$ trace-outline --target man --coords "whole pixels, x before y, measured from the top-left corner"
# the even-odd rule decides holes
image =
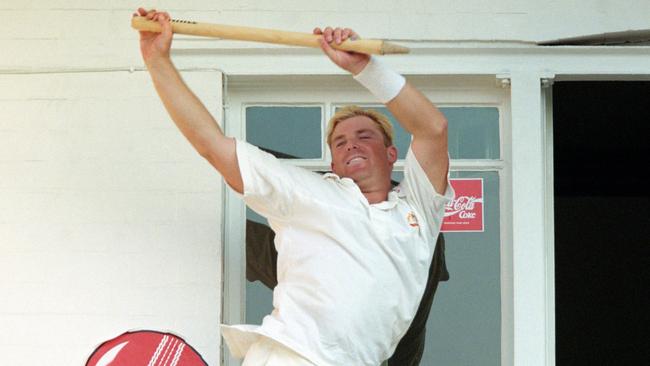
[[[376,365],[390,356],[412,321],[421,299],[446,203],[452,198],[454,192],[448,184],[447,123],[441,112],[424,96],[400,76],[366,55],[335,50],[329,45],[358,37],[351,29],[315,29],[313,33],[321,35],[321,49],[335,64],[349,72],[382,101],[413,138],[405,163],[405,179],[396,190],[391,188],[390,175],[398,153],[392,143],[392,130],[385,117],[375,113],[349,109],[334,117],[328,128],[328,143],[332,152],[332,172],[324,177],[281,162],[251,145],[224,136],[214,119],[184,83],[169,57],[172,34],[167,13],[138,9],[138,13],[162,24],[162,33],[141,32],[141,52],[160,98],[177,126],[199,153],[217,169],[231,188],[242,195],[247,205],[267,218],[276,235],[278,283],[274,290],[274,312],[265,317],[261,326],[242,325],[222,327],[222,333],[233,355],[244,358],[243,366],[264,365]]]
[[[425,290],[414,318],[405,334],[400,340],[394,352],[387,361],[387,366],[419,366],[425,349],[426,325],[434,298],[439,282],[449,280],[449,274],[446,267],[445,258],[445,245],[444,236],[441,232],[437,240],[433,257],[430,266]],[[246,225],[246,279],[251,282],[259,281],[271,290],[277,286],[277,253],[274,243],[275,234],[268,226],[248,219]],[[388,292],[385,296],[392,296]]]

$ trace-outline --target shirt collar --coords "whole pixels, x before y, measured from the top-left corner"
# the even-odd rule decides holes
[[[388,199],[385,201],[374,204],[371,204],[372,207],[377,208],[383,210],[389,210],[395,207],[399,201],[399,197],[398,193],[393,190],[388,193]]]
[[[399,185],[392,190],[388,194],[388,200],[369,205],[372,207],[383,210],[388,210],[394,208],[397,204],[399,200],[404,194],[401,190]],[[323,174],[323,179],[331,179],[339,182],[346,186],[357,186],[356,184],[352,179],[345,177],[341,178],[336,174],[331,172]],[[358,192],[363,195],[360,190],[359,191],[357,187]]]
[[[329,179],[340,182],[345,185],[349,186],[350,185],[355,185],[356,187],[356,183],[350,178],[345,177],[341,178],[341,177],[334,173],[329,172],[322,175],[323,179]]]

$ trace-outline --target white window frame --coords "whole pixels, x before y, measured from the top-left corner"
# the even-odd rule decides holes
[[[512,241],[508,208],[511,204],[509,160],[511,155],[508,146],[510,131],[510,92],[493,76],[420,76],[409,76],[409,81],[415,85],[439,107],[469,107],[486,106],[499,108],[500,159],[455,159],[451,161],[451,171],[496,171],[499,176],[501,259],[501,365],[511,365],[512,335],[513,322],[512,309]],[[366,106],[380,106],[372,96],[349,77],[334,75],[330,76],[268,76],[264,77],[242,76],[229,78],[225,95],[226,116],[224,125],[225,133],[229,136],[245,140],[245,126],[242,122],[247,106],[322,106],[323,114],[321,129],[324,137],[327,121],[337,106],[351,104]],[[224,323],[233,324],[243,323],[245,315],[245,205],[231,190],[227,190],[225,197],[224,217],[223,280],[222,316]],[[286,162],[312,170],[329,170],[330,150],[325,147],[322,159],[287,159]],[[222,351],[223,364],[229,366],[240,365],[240,361],[233,359],[224,345]],[[403,161],[397,161],[395,171],[403,171]]]

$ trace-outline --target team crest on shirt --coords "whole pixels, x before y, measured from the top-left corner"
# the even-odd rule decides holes
[[[410,211],[407,216],[407,220],[408,224],[412,227],[419,227],[419,224],[416,216],[414,212]]]

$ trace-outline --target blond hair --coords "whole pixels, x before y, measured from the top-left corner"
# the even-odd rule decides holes
[[[393,143],[394,134],[392,125],[388,118],[383,114],[371,109],[364,109],[355,105],[351,105],[340,109],[336,112],[328,122],[327,131],[327,143],[330,147],[333,133],[336,126],[341,122],[350,118],[358,116],[364,116],[369,118],[378,125],[384,137],[384,142],[386,146],[391,146]]]

